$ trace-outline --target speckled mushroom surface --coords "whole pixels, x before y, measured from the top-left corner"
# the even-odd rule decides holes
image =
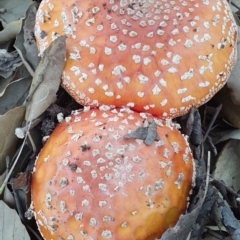
[[[145,145],[142,139],[126,139],[124,135],[134,132],[137,128],[146,126],[147,118],[152,122],[152,117],[147,114],[141,114],[125,109],[116,109],[112,110],[105,106],[99,110],[95,109],[84,112],[75,112],[58,125],[39,154],[35,167],[32,180],[32,200],[38,226],[44,238],[48,240],[55,239],[74,240],[103,240],[107,239],[118,240],[153,240],[160,237],[165,230],[176,223],[180,215],[184,213],[188,202],[188,198],[194,181],[194,165],[190,149],[185,138],[171,121],[164,122],[155,119],[157,126],[157,133],[160,139],[155,141],[149,146]]]
[[[63,34],[67,34],[67,58],[62,81],[62,85],[80,104],[97,106],[103,104],[119,106],[128,106],[137,111],[147,111],[157,116],[168,117],[174,117],[186,113],[193,105],[197,106],[201,105],[210,99],[226,82],[236,59],[236,42],[237,28],[226,0],[120,0],[42,0],[37,14],[35,32],[40,54],[45,50],[54,39]]]

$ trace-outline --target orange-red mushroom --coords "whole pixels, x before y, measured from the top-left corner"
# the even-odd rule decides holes
[[[67,53],[66,64],[63,74],[62,85],[80,104],[93,106],[102,105],[128,106],[137,111],[147,111],[157,116],[168,117],[175,117],[185,113],[193,106],[201,105],[210,99],[226,82],[236,59],[236,41],[237,29],[231,12],[226,0],[176,0],[172,1],[158,0],[94,0],[90,1],[82,0],[43,0],[40,5],[37,14],[35,32],[40,54],[45,50],[54,39],[63,34],[67,34]]]
[[[189,195],[194,181],[194,169],[193,158],[185,137],[179,132],[174,124],[170,121],[164,122],[154,118],[149,114],[136,113],[128,109],[110,109],[106,105],[101,108],[83,112],[75,112],[58,125],[41,151],[36,162],[32,180],[32,198],[37,224],[44,239],[87,240],[103,240],[107,239],[118,240],[153,240],[160,237],[165,230],[175,225],[180,215],[185,213]],[[147,138],[152,139],[152,143],[145,145]]]

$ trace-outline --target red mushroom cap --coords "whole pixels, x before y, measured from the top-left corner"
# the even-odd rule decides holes
[[[180,215],[184,213],[188,202],[188,197],[194,180],[193,159],[185,137],[177,130],[175,125],[170,122],[164,123],[157,119],[153,121],[151,115],[141,114],[125,109],[117,109],[111,110],[104,106],[102,110],[95,109],[85,112],[76,112],[58,125],[39,154],[33,175],[32,184],[32,200],[38,226],[43,237],[48,240],[52,239],[99,240],[109,239],[124,240],[136,239],[141,240],[153,240],[161,236],[164,231],[176,223]],[[134,133],[136,129],[149,129],[152,123],[157,124],[155,129],[160,140],[156,140],[147,147],[143,139],[134,139],[126,137]],[[142,123],[148,123],[147,118],[150,122],[149,128]]]
[[[116,1],[112,0],[81,1],[71,0],[43,0],[37,13],[35,34],[41,54],[57,36],[64,34],[68,35],[67,44],[67,56],[62,85],[81,105],[101,105],[128,106],[137,111],[147,111],[157,116],[174,117],[186,113],[193,106],[201,105],[210,99],[226,82],[236,59],[236,41],[237,29],[231,12],[226,0],[218,0],[214,1],[204,0],[195,1],[191,0],[177,0],[173,1],[159,0],[141,0],[137,1],[123,0]]]

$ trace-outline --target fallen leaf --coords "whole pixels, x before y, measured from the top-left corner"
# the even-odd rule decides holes
[[[40,60],[38,56],[38,51],[34,37],[35,13],[36,15],[36,3],[32,3],[29,7],[26,13],[26,17],[23,20],[21,30],[17,36],[16,39],[14,46],[21,58],[24,64],[32,76],[34,75],[34,71],[38,65]]]
[[[25,110],[25,106],[21,106],[13,109],[9,111],[5,114],[0,116],[0,137],[1,135],[0,142],[0,174],[4,172],[6,168],[6,157],[8,156],[12,157],[14,153],[14,148],[18,139],[15,135],[15,128],[21,126],[22,123],[24,119]]]
[[[240,140],[240,129],[238,130],[234,130],[228,133],[226,133],[219,139],[218,140],[215,144],[220,143],[218,142],[222,142],[224,141],[233,139]]]
[[[14,73],[10,73],[12,74],[6,78],[7,77],[3,77],[0,73],[1,77],[0,75],[0,97],[3,96],[4,93],[7,87],[14,78],[15,73],[14,75]]]
[[[214,178],[218,180],[223,180],[227,186],[229,186],[233,187],[235,191],[236,191],[240,190],[240,177],[239,173],[240,165],[240,141],[238,140],[230,140],[225,146],[219,155],[218,160],[216,164],[216,167],[213,174]]]
[[[3,96],[1,97],[0,98],[0,114],[4,114],[8,111],[18,106],[21,106],[25,100],[27,96],[30,86],[32,79],[33,78],[23,78],[16,80],[8,85]]]
[[[16,211],[9,208],[4,202],[0,201],[0,239],[3,240],[30,240],[30,238],[23,224],[22,224]]]
[[[39,65],[36,70],[33,79],[31,87],[29,93],[25,118],[27,121],[31,121],[41,115],[53,102],[56,98],[56,93],[59,88],[61,80],[61,77],[65,63],[66,47],[66,36],[60,36],[50,44],[50,45],[45,51]]]
[[[1,174],[0,175],[0,187],[2,185],[5,179],[7,174],[7,170],[6,170]],[[3,195],[4,191],[2,194],[0,192],[0,202],[3,198],[4,194]]]
[[[15,72],[11,74],[11,76],[6,79],[0,77],[0,96],[1,98],[4,94],[6,90],[10,85],[16,81],[23,79],[29,78],[30,76],[29,72],[28,72],[23,64],[15,71]]]
[[[8,205],[10,208],[15,209],[16,207],[16,203],[14,197],[12,193],[9,189],[8,186],[6,186],[3,193],[3,199],[4,203]]]
[[[32,2],[32,0],[1,0],[0,3],[0,8],[7,10],[3,13],[1,13],[1,18],[2,24],[5,28],[6,24],[7,24],[17,20],[24,16],[25,12],[28,7]]]
[[[151,145],[154,141],[159,141],[160,139],[157,132],[157,127],[156,123],[152,118],[152,121],[147,124],[149,126],[145,127],[138,127],[137,129],[130,133],[128,133],[125,135],[124,136],[125,139],[140,139],[144,140],[144,142],[147,146]]]
[[[31,4],[26,13],[26,16],[24,20],[23,21],[23,25],[22,29],[24,33],[24,42],[23,44],[25,48],[26,52],[26,58],[33,69],[34,70],[36,69],[40,61],[40,57],[38,57],[38,50],[36,42],[34,35],[35,20],[36,16],[37,8],[37,3],[35,2],[32,4]]]

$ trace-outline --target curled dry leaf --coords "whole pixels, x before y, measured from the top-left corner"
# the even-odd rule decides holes
[[[38,67],[37,68],[34,75],[32,84],[29,93],[27,100],[27,108],[25,118],[27,121],[31,121],[41,115],[50,105],[54,101],[56,97],[56,93],[59,87],[63,70],[65,64],[66,46],[66,36],[61,36],[51,43],[51,45],[46,49]]]
[[[6,157],[9,156],[11,157],[14,153],[14,148],[17,141],[17,137],[15,135],[15,128],[21,126],[22,123],[24,119],[25,108],[26,107],[23,106],[12,109],[5,114],[0,116],[0,137],[1,135],[0,142],[0,174],[4,172],[6,168]]]
[[[204,230],[207,222],[208,223],[209,222],[209,218],[214,219],[214,220],[216,224],[216,220],[214,217],[212,213],[213,206],[214,206],[216,202],[219,197],[219,193],[217,189],[210,184],[204,202],[200,211],[197,219],[192,229],[191,234],[191,240],[199,240],[201,236],[205,231]],[[219,226],[221,227],[220,223]]]
[[[17,52],[17,51],[10,52],[10,53],[8,52],[4,49],[0,49],[0,71],[7,72],[11,72],[16,70],[22,63],[21,59]]]
[[[235,240],[239,240],[240,238],[240,225],[239,221],[237,221],[233,214],[233,213],[229,207],[228,206],[224,206],[222,209],[222,220],[224,225],[228,230],[231,235],[232,239]]]
[[[232,240],[239,240],[240,238],[240,224],[238,220],[235,217],[231,209],[228,205],[225,204],[224,200],[223,200],[219,197],[215,203],[213,208],[212,211],[213,212],[215,217],[217,218],[218,222],[221,222],[228,232],[231,237]]]
[[[19,174],[16,178],[12,178],[10,182],[11,185],[13,190],[21,190],[27,195],[30,191],[30,178],[31,174],[30,171],[26,170],[28,171],[22,172],[24,173],[19,173]]]

